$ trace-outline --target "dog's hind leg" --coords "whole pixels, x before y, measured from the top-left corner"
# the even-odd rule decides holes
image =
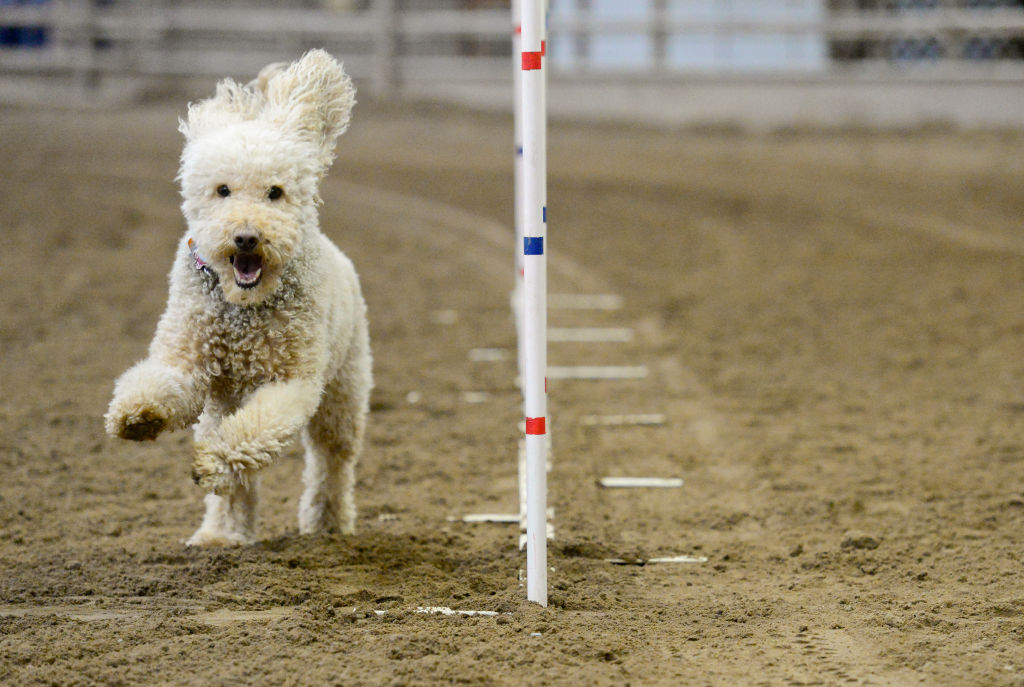
[[[305,451],[304,490],[299,507],[299,531],[304,534],[333,529],[350,535],[355,530],[356,510],[354,497],[355,469],[363,444],[371,385],[368,355],[361,355],[347,365],[339,377],[327,385],[320,407],[302,434]]]
[[[356,513],[353,494],[356,458],[347,447],[325,440],[320,433],[310,428],[303,433],[303,443],[305,447],[305,466],[303,477],[305,487],[300,501],[298,517],[300,533],[305,534],[335,530],[348,534],[354,532]]]

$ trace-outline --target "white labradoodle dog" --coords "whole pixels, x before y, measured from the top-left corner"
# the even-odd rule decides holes
[[[137,441],[153,439],[162,431],[194,426],[193,479],[207,491],[204,521],[187,543],[200,546],[245,544],[254,541],[258,472],[300,435],[305,448],[304,492],[299,505],[299,531],[307,534],[335,527],[348,534],[355,528],[354,469],[362,446],[372,380],[366,308],[352,262],[318,230],[319,183],[331,164],[336,140],[347,129],[355,90],[340,64],[325,52],[315,49],[290,65],[271,65],[246,87],[227,79],[218,85],[215,97],[191,105],[180,128],[186,140],[179,171],[188,233],[181,240],[171,273],[169,299],[146,358],[119,377],[105,420],[109,434]]]

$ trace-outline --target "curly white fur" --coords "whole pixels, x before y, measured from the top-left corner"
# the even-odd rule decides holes
[[[372,381],[366,308],[352,262],[318,230],[319,183],[331,164],[336,141],[348,126],[355,90],[340,64],[323,51],[313,50],[291,65],[271,64],[249,85],[223,80],[212,98],[191,105],[179,128],[186,138],[179,176],[189,231],[180,243],[170,277],[169,299],[146,358],[119,377],[105,421],[109,434],[132,440],[152,440],[162,431],[194,426],[195,438],[192,475],[207,490],[205,518],[189,545],[230,545],[254,541],[257,472],[274,460],[289,443],[301,436],[306,452],[305,491],[300,502],[299,529],[305,533],[336,527],[347,533],[355,530],[354,467],[361,450]],[[202,259],[203,270],[189,248],[189,239]]]

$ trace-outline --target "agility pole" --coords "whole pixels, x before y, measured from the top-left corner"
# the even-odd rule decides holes
[[[521,210],[522,241],[518,249],[522,255],[522,318],[520,344],[522,356],[521,380],[525,410],[527,550],[527,600],[547,606],[547,477],[546,472],[547,430],[546,370],[547,366],[546,240],[546,131],[545,18],[544,0],[519,0],[520,18],[519,44],[520,108],[521,129],[522,201]]]
[[[517,365],[518,381],[521,391],[525,374],[524,317],[525,312],[524,297],[523,239],[524,235],[523,224],[526,213],[525,207],[523,148],[523,105],[522,101],[523,87],[521,56],[522,52],[521,44],[522,0],[512,0],[512,24],[514,28],[512,38],[514,101],[514,235],[515,277],[512,304],[517,336]]]

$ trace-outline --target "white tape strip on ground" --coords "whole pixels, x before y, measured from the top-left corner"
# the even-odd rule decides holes
[[[623,300],[621,296],[613,294],[548,294],[548,307],[555,309],[605,310],[617,310],[623,308]]]
[[[469,616],[497,616],[499,612],[478,610],[455,610],[448,607],[418,607],[415,612],[422,614],[436,614],[448,616],[458,615]]]
[[[522,517],[518,514],[482,513],[480,514],[469,514],[462,516],[451,516],[446,519],[450,522],[481,523],[514,524],[519,524]]]
[[[649,371],[646,366],[549,366],[547,370],[547,379],[560,380],[615,380],[642,379],[648,377]]]
[[[496,611],[473,610],[458,610],[447,607],[417,607],[414,612],[418,614],[453,616],[483,616],[492,617],[500,615]],[[374,610],[373,612],[377,617],[388,615],[389,610]]]
[[[507,360],[511,357],[509,351],[501,348],[474,348],[469,351],[468,357],[471,362],[498,362]]]
[[[600,486],[607,488],[678,488],[682,487],[684,483],[683,479],[679,478],[637,477],[604,477],[599,480]]]
[[[578,327],[574,328],[548,328],[548,342],[568,342],[595,343],[611,342],[616,343],[633,341],[633,330],[629,328],[599,327]]]
[[[704,556],[698,556],[681,555],[670,557],[662,557],[646,559],[605,559],[606,562],[616,565],[632,565],[643,566],[649,564],[693,564],[706,563],[709,559]]]
[[[664,425],[667,417],[663,414],[620,414],[618,415],[590,415],[582,416],[579,421],[582,426],[626,426],[630,425],[651,426]]]

